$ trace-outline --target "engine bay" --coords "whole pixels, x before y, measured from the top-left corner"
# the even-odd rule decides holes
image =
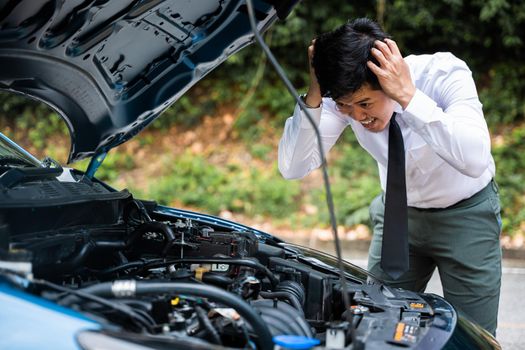
[[[283,335],[301,336],[312,340],[319,347],[336,349],[355,348],[381,349],[422,346],[426,334],[436,329],[449,330],[454,316],[452,308],[441,299],[385,286],[354,266],[345,262],[346,287],[351,299],[350,315],[345,311],[341,285],[335,259],[324,253],[287,244],[269,235],[261,235],[255,230],[233,229],[194,217],[174,216],[154,203],[134,199],[127,191],[113,192],[99,189],[98,200],[94,200],[77,195],[74,202],[69,195],[50,206],[36,200],[29,206],[9,206],[0,212],[0,235],[3,239],[0,274],[15,284],[12,274],[25,275],[26,283],[18,283],[18,287],[29,293],[82,313],[102,324],[107,336],[129,339],[145,344],[153,339],[168,344],[189,344],[196,348],[226,347],[272,349],[276,338]],[[16,263],[30,264],[30,270],[16,270]],[[25,182],[26,190],[33,185]]]

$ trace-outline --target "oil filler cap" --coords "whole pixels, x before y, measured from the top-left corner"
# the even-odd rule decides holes
[[[315,346],[321,343],[318,339],[303,336],[291,335],[279,335],[273,337],[273,341],[275,345],[274,350],[300,349],[310,349]]]

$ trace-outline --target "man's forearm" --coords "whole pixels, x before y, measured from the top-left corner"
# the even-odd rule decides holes
[[[290,179],[302,178],[321,165],[321,158],[318,149],[318,145],[314,129],[305,117],[300,111],[298,106],[296,106],[294,116],[287,119],[279,145],[278,154],[278,166],[281,173],[285,178]],[[320,114],[320,109],[312,109],[311,111],[315,121],[319,126]]]

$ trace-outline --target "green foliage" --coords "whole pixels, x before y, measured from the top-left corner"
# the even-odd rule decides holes
[[[483,104],[486,119],[490,126],[495,127],[502,124],[508,124],[518,121],[523,120],[525,116],[525,84],[523,83],[525,75],[525,66],[521,64],[513,66],[502,64],[492,67],[488,74],[490,84],[480,91],[480,98]]]
[[[500,196],[502,204],[502,213],[503,231],[512,235],[514,233],[522,229],[520,224],[525,222],[525,200],[523,183],[525,183],[525,148],[525,123],[512,129],[501,145],[495,146],[492,151],[495,159],[497,175],[496,177],[500,190]]]
[[[252,155],[256,158],[267,161],[269,161],[269,157],[270,153],[274,151],[273,147],[267,144],[261,143],[254,143],[249,146],[249,150]]]
[[[219,167],[209,163],[204,157],[187,153],[166,162],[167,175],[159,177],[149,188],[149,196],[163,204],[180,203],[189,206],[201,208],[213,214],[217,214],[224,210],[251,215],[268,215],[276,217],[284,217],[298,209],[295,199],[299,192],[299,184],[288,182],[280,177],[275,166],[269,171],[263,172],[254,168],[241,167],[236,164],[229,164],[225,167]]]
[[[98,170],[96,173],[96,177],[101,180],[107,182],[114,182],[119,176],[123,172],[131,170],[135,168],[135,162],[132,154],[116,152],[114,150],[113,152],[109,152],[104,161],[102,166]],[[85,165],[83,168],[85,171],[89,162],[86,160],[82,160],[83,164],[75,164],[76,167],[81,168],[84,163]]]
[[[16,131],[20,130],[23,131],[28,130],[27,136],[28,142],[38,148],[43,148],[47,139],[53,135],[59,134],[64,136],[68,134],[67,126],[58,114],[42,103],[27,98],[22,96],[0,91],[0,122],[4,130],[10,130],[10,136],[16,138]]]

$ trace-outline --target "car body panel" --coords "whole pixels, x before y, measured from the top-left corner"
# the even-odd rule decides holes
[[[82,330],[98,330],[102,328],[101,324],[72,309],[62,307],[45,299],[23,292],[0,279],[0,321],[2,325],[0,329],[0,348],[5,349],[45,349],[74,349],[79,348],[75,340],[75,335]]]

